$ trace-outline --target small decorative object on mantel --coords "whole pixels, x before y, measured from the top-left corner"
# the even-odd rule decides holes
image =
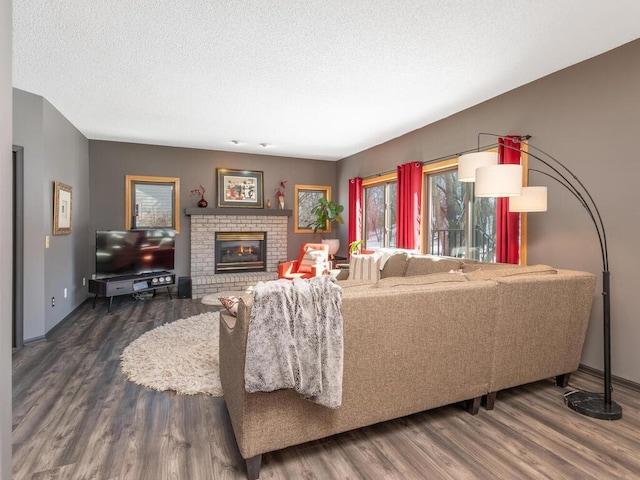
[[[198,202],[197,206],[201,208],[205,208],[208,206],[208,202],[204,199],[204,193],[206,190],[200,183],[199,188],[193,189],[189,192],[193,195],[200,195],[201,199]]]
[[[276,197],[278,200],[278,208],[280,209],[284,209],[285,190],[286,188],[287,181],[285,180],[281,181],[279,186],[276,191]]]

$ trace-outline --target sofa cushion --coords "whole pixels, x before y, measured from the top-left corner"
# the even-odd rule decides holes
[[[398,252],[394,253],[387,258],[380,273],[380,278],[395,277],[400,277],[404,276],[407,268],[408,253],[404,252]]]
[[[380,258],[379,254],[366,254],[362,255],[354,254],[356,255],[351,255],[349,269],[349,280],[365,280],[375,284],[380,278],[380,270],[379,266]]]
[[[507,277],[523,275],[541,275],[556,274],[557,270],[555,268],[545,265],[533,265],[531,266],[516,266],[504,268],[495,268],[483,269],[470,272],[465,275],[469,280],[489,280],[503,277]]]
[[[405,272],[405,276],[426,275],[436,273],[445,273],[462,268],[463,262],[457,259],[446,257],[441,257],[429,255],[413,255],[408,257],[407,267]]]

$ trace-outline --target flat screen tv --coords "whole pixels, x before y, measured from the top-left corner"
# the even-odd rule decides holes
[[[175,232],[172,230],[155,230],[134,230],[124,231],[108,230],[96,231],[96,278],[101,278],[128,275],[135,275],[163,271],[174,270]]]

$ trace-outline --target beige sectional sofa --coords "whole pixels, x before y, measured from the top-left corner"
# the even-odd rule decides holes
[[[466,262],[456,259],[402,254],[388,258],[376,283],[354,279],[339,282],[343,289],[344,361],[342,406],[334,410],[309,402],[290,390],[247,394],[243,388],[246,341],[252,302],[251,294],[241,298],[237,317],[221,313],[220,336],[220,372],[224,395],[241,455],[246,459],[249,478],[258,478],[263,453],[441,406],[462,402],[471,413],[477,413],[482,396],[486,396],[488,409],[492,407],[499,390],[551,377],[565,378],[578,367],[595,289],[595,274],[555,269],[547,266],[524,267]]]

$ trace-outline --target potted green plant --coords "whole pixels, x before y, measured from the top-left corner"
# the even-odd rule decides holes
[[[322,196],[319,200],[317,205],[311,209],[311,213],[317,217],[311,225],[315,234],[318,230],[325,231],[328,225],[335,222],[343,225],[344,221],[341,214],[344,209],[343,205],[337,205],[333,202],[323,197]]]
[[[311,213],[316,216],[315,221],[310,225],[313,229],[314,233],[320,231],[324,232],[331,223],[345,223],[341,215],[344,208],[342,205],[338,205],[322,197],[319,200],[317,205],[311,209]],[[325,243],[329,245],[329,250],[330,258],[334,257],[339,249],[340,244],[339,239],[322,239],[322,243]]]
[[[364,241],[362,240],[358,240],[351,242],[349,245],[349,254],[352,255],[359,254],[361,250],[364,243]]]

